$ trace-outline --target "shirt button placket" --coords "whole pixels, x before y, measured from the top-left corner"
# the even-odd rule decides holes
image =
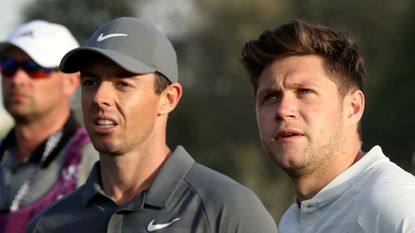
[[[109,221],[107,229],[107,233],[121,233],[122,231],[123,214],[117,213],[116,211],[111,217]]]

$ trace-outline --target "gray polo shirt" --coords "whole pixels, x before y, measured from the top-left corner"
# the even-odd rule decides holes
[[[182,146],[178,146],[164,164],[149,189],[143,192],[126,205],[119,207],[112,199],[105,195],[101,187],[98,162],[94,167],[85,185],[70,195],[63,198],[32,220],[26,232],[52,233],[95,232],[121,233],[132,232],[142,233],[146,232],[167,233],[276,233],[277,229],[274,221],[255,194],[250,190],[231,179],[221,174],[195,162]]]

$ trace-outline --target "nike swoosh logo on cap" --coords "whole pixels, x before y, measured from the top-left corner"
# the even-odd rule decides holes
[[[128,34],[118,33],[109,34],[104,36],[104,35],[102,32],[97,39],[97,42],[100,42],[113,37],[117,37],[128,36]]]
[[[182,218],[176,218],[171,221],[167,223],[161,224],[154,224],[155,220],[154,219],[148,224],[147,229],[148,232],[152,232],[158,230],[166,228],[173,224],[175,222],[181,219]]]

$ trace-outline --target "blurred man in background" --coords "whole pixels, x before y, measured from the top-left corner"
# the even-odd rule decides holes
[[[241,60],[250,75],[250,79],[255,93],[256,113],[261,139],[266,150],[275,161],[290,177],[297,195],[297,200],[284,214],[279,225],[279,232],[325,233],[330,232],[367,232],[388,233],[415,232],[415,178],[393,163],[385,156],[379,146],[375,146],[368,153],[361,150],[360,121],[363,115],[365,100],[364,92],[366,77],[362,58],[355,43],[341,33],[336,32],[324,26],[310,24],[298,19],[274,29],[264,31],[259,38],[247,42],[242,51]]]
[[[5,136],[14,125],[14,121],[13,119],[8,112],[4,109],[3,105],[2,94],[0,94],[0,123],[1,121],[0,128],[0,138],[6,137]],[[0,84],[0,91],[2,90],[1,85],[1,81]],[[1,74],[0,77],[1,79]],[[1,142],[1,138],[0,140]]]
[[[0,44],[0,67],[2,79],[2,89],[4,105],[15,121],[15,126],[0,143],[0,232],[18,233],[23,231],[29,220],[38,212],[62,196],[71,192],[78,186],[83,183],[93,164],[98,158],[97,152],[93,149],[85,130],[76,120],[70,108],[70,97],[75,91],[79,84],[79,74],[65,74],[59,71],[58,67],[61,59],[65,53],[74,48],[78,47],[78,43],[65,26],[37,20],[22,25],[16,28],[6,40]]]
[[[278,230],[272,218],[254,193],[231,179],[197,163],[193,159],[181,145],[172,150],[166,143],[166,129],[169,115],[176,107],[182,95],[182,88],[178,81],[178,70],[175,50],[167,37],[148,22],[134,18],[124,17],[110,21],[99,28],[90,38],[86,45],[70,52],[62,59],[61,67],[64,72],[81,72],[82,107],[85,125],[95,147],[100,152],[100,161],[93,169],[85,185],[70,195],[64,198],[32,220],[26,232],[56,233],[77,232],[177,232],[200,233],[274,233]]]

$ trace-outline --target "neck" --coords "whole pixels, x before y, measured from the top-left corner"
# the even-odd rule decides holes
[[[363,153],[360,149],[360,143],[353,145],[348,145],[351,150],[347,151],[338,151],[335,155],[329,156],[333,159],[327,161],[324,165],[319,167],[315,169],[311,172],[307,174],[296,177],[291,177],[297,196],[298,201],[308,200],[312,198],[321,190],[334,179],[339,175],[346,170],[355,163],[363,157]]]
[[[119,206],[123,206],[129,202],[141,192],[149,188],[160,168],[170,153],[170,149],[166,145],[160,150],[143,150],[138,152],[127,154],[114,156],[112,155],[100,154],[102,184],[104,192],[114,200]]]
[[[70,112],[69,109],[66,113],[54,116],[38,117],[40,118],[35,121],[24,123],[16,123],[15,129],[15,133],[16,149],[14,161],[18,163],[22,161],[28,157],[37,147],[51,135],[56,132],[62,129],[69,117]]]

